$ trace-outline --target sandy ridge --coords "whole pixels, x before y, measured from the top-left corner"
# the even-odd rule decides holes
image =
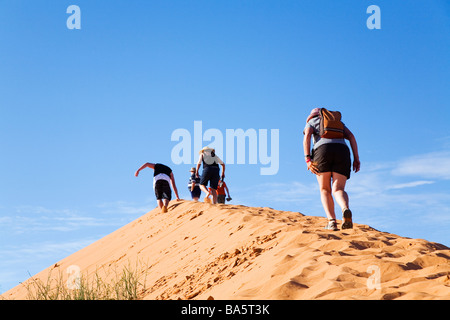
[[[355,224],[354,229],[335,232],[324,230],[325,218],[306,216],[297,212],[278,211],[270,208],[257,208],[238,205],[213,205],[188,201],[171,202],[168,213],[164,214],[155,209],[94,243],[58,262],[32,277],[45,280],[58,274],[63,275],[69,266],[76,265],[89,277],[96,273],[106,278],[114,276],[114,271],[128,266],[139,265],[139,271],[146,284],[139,296],[144,299],[371,299],[450,299],[450,249],[443,245],[420,239],[412,239],[377,230],[365,225]],[[5,299],[24,299],[28,296],[24,285],[20,285],[3,294]]]

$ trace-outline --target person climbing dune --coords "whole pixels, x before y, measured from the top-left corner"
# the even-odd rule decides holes
[[[188,184],[188,189],[191,195],[192,199],[196,202],[197,202],[201,194],[201,190],[199,186],[200,184],[200,178],[198,177],[196,177],[196,168],[194,167],[193,166],[190,170],[190,176]]]
[[[170,185],[171,185],[173,189],[176,196],[177,201],[181,200],[179,197],[176,185],[174,176],[171,168],[163,164],[157,163],[145,163],[135,172],[135,176],[138,177],[141,170],[148,168],[154,169],[153,186],[158,205],[162,212],[164,213],[168,211],[168,206],[172,196],[171,188]]]
[[[331,112],[323,108],[314,108],[307,118],[304,130],[303,147],[307,169],[316,175],[319,186],[322,205],[328,219],[328,223],[325,229],[337,231],[336,214],[335,214],[333,197],[341,208],[343,217],[341,229],[349,229],[353,228],[352,212],[349,207],[349,198],[345,188],[346,183],[350,176],[352,166],[350,152],[345,140],[349,140],[353,155],[353,170],[356,174],[360,169],[360,163],[356,139],[352,132],[340,121],[341,116],[340,112]],[[311,151],[311,138],[313,138],[313,148]]]
[[[226,183],[221,179],[220,178],[218,185],[217,191],[218,199],[218,203],[220,203],[224,204],[226,200],[227,201],[231,201],[232,199],[230,195],[229,189]],[[228,198],[227,196],[228,193]]]
[[[203,168],[200,183],[200,187],[207,195],[204,199],[205,202],[209,202],[210,200],[209,196],[212,196],[212,203],[215,204],[217,203],[217,192],[216,192],[218,185],[220,179],[224,180],[225,174],[225,164],[215,153],[215,149],[207,147],[204,147],[199,153],[199,159],[196,168],[196,177],[199,177],[199,168],[203,163]],[[208,182],[210,186],[211,190],[210,192],[207,188]],[[220,174],[219,163],[222,168],[222,173]]]

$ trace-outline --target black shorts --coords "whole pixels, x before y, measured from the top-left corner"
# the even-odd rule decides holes
[[[154,188],[156,199],[159,200],[166,199],[170,201],[171,199],[171,189],[168,181],[164,180],[158,180],[155,182],[155,186]]]
[[[351,163],[350,152],[348,146],[343,144],[337,143],[328,143],[319,147],[313,151],[312,156],[312,161],[314,161],[320,173],[325,172],[333,172],[341,174],[345,176],[349,179],[351,170]]]
[[[209,181],[211,189],[217,189],[219,180],[220,179],[219,174],[219,167],[211,167],[211,166],[203,169],[201,178],[200,183],[202,185],[207,186]]]
[[[191,192],[191,197],[194,198],[199,198],[201,194],[201,190],[200,187],[197,186],[196,185],[192,191],[191,190],[189,187],[190,194]]]
[[[221,203],[224,204],[226,199],[226,195],[218,195],[217,201],[219,202],[217,203]]]

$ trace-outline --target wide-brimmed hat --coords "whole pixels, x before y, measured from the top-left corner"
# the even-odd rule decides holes
[[[190,170],[190,172],[194,171],[195,173],[196,169],[195,166],[194,168],[193,166]]]
[[[204,151],[209,150],[213,152],[215,152],[215,149],[213,148],[211,148],[207,146],[203,148],[201,148],[203,149],[199,151],[199,154],[203,153]]]

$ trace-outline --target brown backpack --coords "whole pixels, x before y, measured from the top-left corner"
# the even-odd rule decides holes
[[[344,138],[344,125],[341,121],[341,113],[338,111],[330,111],[322,107],[319,112],[320,122],[320,131],[319,133],[322,138],[336,139],[340,139]]]

